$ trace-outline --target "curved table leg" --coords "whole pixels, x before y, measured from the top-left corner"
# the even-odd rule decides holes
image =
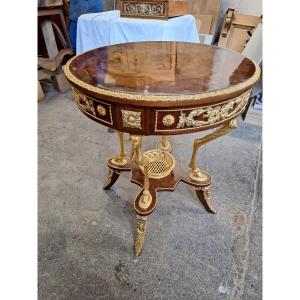
[[[210,190],[211,186],[209,185],[210,186],[203,187],[195,190],[198,198],[202,204],[205,208],[208,213],[212,213],[215,214],[216,212],[216,210],[212,207],[211,200],[211,192]]]
[[[124,138],[124,134],[122,132],[116,131],[118,135],[119,139],[120,147],[119,154],[108,161],[108,165],[110,162],[114,165],[120,168],[125,168],[127,164],[126,153]],[[103,189],[107,190],[111,188],[114,183],[116,182],[120,175],[120,171],[114,168],[114,167],[108,168],[108,173],[107,178],[103,186]]]
[[[140,255],[144,244],[145,235],[147,227],[147,216],[143,216],[137,215],[137,225],[136,230],[135,249],[135,255],[138,256]]]
[[[117,180],[119,178],[120,174],[120,172],[118,172],[118,171],[114,169],[108,168],[108,173],[107,178],[103,186],[103,189],[106,190],[110,189]]]
[[[121,132],[117,131],[117,133],[119,138],[120,146],[120,150],[118,155],[111,160],[113,164],[120,166],[123,166],[127,164],[126,154],[124,138],[124,134]]]
[[[141,254],[144,243],[146,229],[147,227],[147,216],[152,213],[155,208],[156,204],[156,194],[155,190],[150,190],[149,171],[149,159],[142,154],[141,150],[142,136],[129,136],[133,146],[131,158],[134,163],[135,161],[138,165],[143,167],[143,172],[142,170],[144,176],[143,181],[143,189],[138,195],[134,202],[134,208],[137,214],[137,225],[136,229],[135,250],[135,255],[138,256]]]
[[[213,132],[201,138],[194,140],[194,144],[193,149],[191,160],[189,164],[191,171],[189,175],[190,179],[191,179],[198,182],[202,182],[207,180],[207,178],[206,174],[201,171],[197,166],[196,159],[197,152],[200,147],[206,143],[226,134],[232,130],[233,128],[237,128],[237,118],[231,120],[226,124],[220,128]]]

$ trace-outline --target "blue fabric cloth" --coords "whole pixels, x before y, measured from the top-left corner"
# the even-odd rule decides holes
[[[175,41],[199,43],[199,37],[196,25],[195,19],[192,15],[188,15],[171,18],[167,20],[158,20],[134,18],[121,18],[119,10],[97,13],[81,15],[78,20],[77,35],[77,42],[76,53],[78,54],[93,49],[104,46],[129,42],[148,41]]]
[[[69,34],[71,42],[72,48],[75,49],[76,49],[76,42],[77,26],[77,21],[74,21],[70,20],[69,29]]]
[[[69,15],[70,23],[69,31],[71,42],[73,48],[76,49],[77,24],[77,21],[80,16],[80,15],[90,13],[101,12],[103,11],[103,7],[102,0],[71,0],[70,3],[70,11]]]

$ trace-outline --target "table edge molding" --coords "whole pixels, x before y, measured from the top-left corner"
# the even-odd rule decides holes
[[[77,55],[69,60],[66,64],[64,68],[64,72],[66,76],[69,81],[86,90],[97,94],[101,96],[123,99],[135,101],[145,101],[154,102],[158,101],[173,102],[177,101],[198,100],[206,98],[221,96],[228,96],[232,94],[246,89],[251,87],[257,82],[260,77],[261,71],[259,66],[255,62],[248,58],[255,66],[255,71],[252,77],[243,82],[233,86],[227,88],[214,91],[206,92],[198,94],[174,95],[150,95],[130,93],[123,92],[110,90],[94,86],[83,81],[77,78],[70,70],[70,65],[74,59],[78,57]]]

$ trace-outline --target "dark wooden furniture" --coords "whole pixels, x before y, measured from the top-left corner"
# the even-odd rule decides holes
[[[120,11],[121,17],[145,18],[156,19],[167,19],[170,17],[181,16],[189,13],[189,1],[185,0],[144,0],[146,1],[140,0],[120,0]]]
[[[174,190],[178,182],[182,181],[192,186],[201,202],[209,213],[215,212],[211,204],[210,188],[212,181],[211,177],[197,166],[196,159],[198,149],[204,144],[225,134],[237,126],[237,117],[246,107],[251,90],[260,75],[260,68],[250,60],[231,50],[199,44],[174,42],[143,42],[116,45],[100,48],[84,53],[69,60],[65,68],[66,75],[72,86],[73,95],[81,112],[91,119],[103,125],[117,130],[120,142],[120,153],[107,161],[109,175],[103,189],[109,189],[116,181],[122,172],[132,171],[131,181],[139,185],[143,188],[135,200],[134,207],[138,217],[135,250],[136,255],[141,254],[148,217],[155,208],[157,200],[156,192],[162,190]],[[170,151],[172,146],[167,136],[184,134],[206,130],[212,128],[218,128],[213,132],[194,141],[189,174],[185,173],[176,162]],[[162,137],[159,149],[142,152],[141,148],[143,136],[160,134]],[[124,141],[124,133],[129,133],[129,139],[132,145],[130,159],[127,158]]]

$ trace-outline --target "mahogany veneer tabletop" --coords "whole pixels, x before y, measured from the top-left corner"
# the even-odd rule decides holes
[[[79,108],[86,116],[99,123],[117,130],[120,142],[120,153],[108,161],[109,174],[104,188],[109,189],[116,181],[122,171],[132,171],[131,181],[142,186],[143,190],[138,195],[133,205],[138,217],[135,253],[139,255],[143,246],[147,217],[155,208],[157,199],[156,192],[160,190],[174,190],[178,182],[182,181],[194,187],[197,196],[208,212],[213,213],[210,190],[212,180],[210,176],[198,168],[196,162],[197,151],[202,145],[227,133],[232,129],[237,127],[237,117],[246,107],[253,86],[260,77],[260,69],[254,62],[240,54],[231,50],[207,45],[181,42],[137,42],[103,47],[83,53],[69,60],[65,67],[65,73],[72,86],[74,98]],[[179,167],[171,153],[172,145],[166,136],[184,134],[205,130],[218,127],[214,132],[194,141],[192,156],[189,166],[191,172],[187,174]],[[143,135],[162,135],[159,148],[143,153],[141,149]],[[129,133],[132,146],[130,161],[127,160],[123,133]]]

